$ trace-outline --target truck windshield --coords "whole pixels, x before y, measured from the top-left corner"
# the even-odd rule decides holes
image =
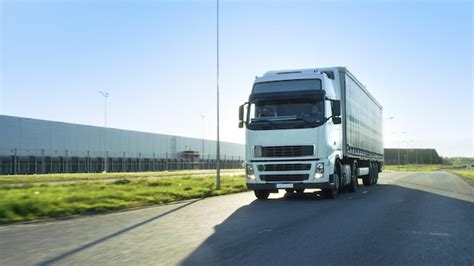
[[[296,128],[307,127],[314,127],[320,125],[324,122],[324,103],[323,99],[282,99],[276,100],[257,101],[250,104],[249,115],[249,128],[258,129]]]

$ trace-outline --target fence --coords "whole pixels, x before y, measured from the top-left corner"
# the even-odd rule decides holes
[[[440,157],[435,149],[406,149],[400,148],[402,149],[384,149],[384,163],[387,165],[396,165],[417,164],[442,164],[442,158]]]
[[[60,157],[38,156],[4,156],[0,158],[0,175],[30,174],[68,173],[96,173],[104,171],[104,158],[96,157]],[[130,172],[153,171],[183,170],[186,169],[216,169],[216,160],[205,159],[195,162],[185,159],[164,159],[142,158],[108,158],[107,163],[107,172]],[[237,169],[242,168],[242,159],[223,159],[220,164],[222,169]]]

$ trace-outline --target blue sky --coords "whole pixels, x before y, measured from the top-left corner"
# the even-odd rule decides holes
[[[104,90],[110,92],[108,125],[112,127],[196,137],[202,137],[201,114],[205,116],[205,138],[215,138],[216,24],[214,1],[111,1],[107,0],[56,1],[1,0],[0,114],[95,125],[103,125],[103,100],[97,91]],[[443,155],[474,156],[473,129],[473,5],[470,1],[244,1],[221,1],[220,40],[221,84],[221,140],[244,143],[244,131],[237,128],[237,109],[248,97],[254,77],[269,70],[329,66],[345,66],[362,81],[384,107],[384,117],[396,117],[385,122],[385,141],[387,147],[435,147]]]

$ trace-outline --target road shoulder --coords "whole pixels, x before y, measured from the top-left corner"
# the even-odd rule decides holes
[[[453,172],[448,172],[455,175],[464,181],[469,185],[472,187],[474,187],[474,180],[458,174]]]

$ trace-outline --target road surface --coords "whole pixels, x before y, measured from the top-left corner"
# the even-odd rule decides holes
[[[316,191],[302,196],[275,193],[268,201],[257,201],[251,192],[242,193],[116,213],[83,217],[60,221],[4,226],[0,227],[0,265],[159,265],[179,264],[190,265],[289,265],[314,264],[325,265],[444,265],[448,264],[474,265],[474,189],[457,176],[443,172],[424,173],[392,173],[382,174],[378,185],[369,187],[360,186],[356,193],[343,193],[335,200],[323,199]]]

